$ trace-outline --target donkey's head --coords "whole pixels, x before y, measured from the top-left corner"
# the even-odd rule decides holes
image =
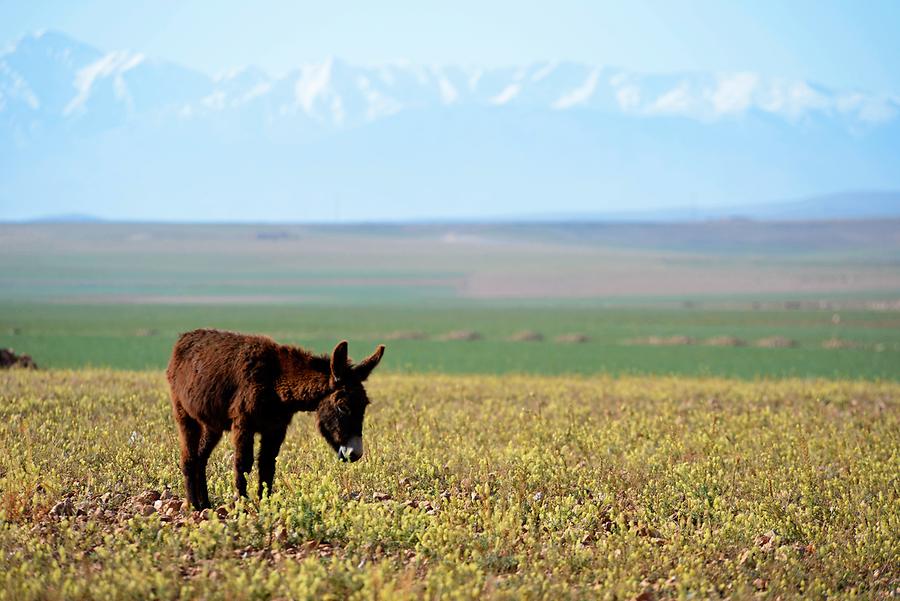
[[[335,348],[331,357],[331,385],[332,393],[319,404],[317,411],[317,423],[320,433],[336,452],[340,460],[354,462],[361,458],[363,453],[362,428],[366,406],[369,402],[363,383],[380,361],[386,348],[380,344],[372,355],[354,366],[347,357],[347,341],[342,341]]]

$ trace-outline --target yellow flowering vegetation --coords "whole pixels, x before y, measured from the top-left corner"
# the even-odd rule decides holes
[[[183,507],[177,436],[161,372],[11,370],[0,374],[0,599],[448,599],[889,598],[900,594],[900,383],[815,380],[740,381],[708,378],[374,375],[368,387],[372,401],[365,425],[366,457],[356,464],[341,464],[316,432],[312,415],[297,414],[279,459],[273,496],[233,501],[230,442],[224,439],[210,461],[210,492],[215,510],[197,514]]]

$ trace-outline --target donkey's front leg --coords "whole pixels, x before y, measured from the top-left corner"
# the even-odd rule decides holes
[[[234,424],[232,432],[232,438],[235,450],[234,463],[234,469],[235,485],[238,495],[242,497],[247,497],[247,487],[246,474],[252,470],[253,462],[253,431],[244,425]]]
[[[271,431],[264,432],[261,438],[261,442],[258,460],[259,482],[259,487],[258,491],[260,500],[266,488],[271,495],[272,489],[275,471],[276,459],[286,435],[286,428],[277,428]]]

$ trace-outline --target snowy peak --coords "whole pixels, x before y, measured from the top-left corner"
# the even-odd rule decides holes
[[[30,71],[40,67],[56,64],[73,69],[98,59],[103,54],[99,50],[65,35],[61,32],[44,30],[25,35],[15,42],[3,53],[4,59],[11,61],[14,67]]]
[[[71,39],[57,32],[40,32],[22,37],[0,56],[0,109],[13,110],[39,111],[59,117],[75,92],[73,88],[78,70],[102,57],[102,53],[91,47]]]
[[[841,92],[800,80],[769,78],[750,72],[741,72],[676,78],[670,77],[644,77],[622,74],[612,82],[621,108],[646,115],[671,115],[706,120],[738,116],[755,111],[795,121],[814,115],[849,118],[865,123],[874,123],[892,120],[898,113],[898,100],[888,95],[868,95],[857,92]]]
[[[149,59],[142,54],[121,50],[104,53],[57,32],[43,32],[23,37],[0,57],[0,110],[19,116],[19,125],[32,125],[36,123],[86,119],[100,125],[109,125],[135,113],[199,101],[211,86],[206,76],[175,64]]]

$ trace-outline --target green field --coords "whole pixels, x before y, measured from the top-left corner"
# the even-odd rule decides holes
[[[354,225],[0,224],[0,346],[31,354],[40,366],[53,368],[93,366],[132,369],[162,369],[178,334],[201,326],[269,334],[279,341],[328,352],[339,339],[348,338],[357,357],[384,341],[389,347],[384,369],[399,373],[677,374],[740,377],[817,377],[900,380],[900,221],[878,221],[769,224],[737,221],[690,224],[530,224]],[[796,342],[795,348],[756,348],[756,340],[779,335]],[[443,341],[439,338],[459,329],[477,332],[478,341]],[[746,343],[738,347],[707,346],[703,341],[730,336]],[[646,341],[677,336],[694,343],[660,347]],[[524,331],[539,332],[543,342],[514,342],[509,339]],[[557,336],[576,334],[589,339],[580,345],[555,342]],[[420,340],[396,339],[403,333],[416,332]],[[822,348],[832,338],[840,348]]]
[[[279,460],[274,497],[232,505],[231,448],[225,440],[210,461],[210,492],[222,516],[196,514],[182,508],[177,437],[161,372],[17,371],[0,372],[0,599],[444,599],[891,598],[900,586],[900,490],[900,389],[896,383],[792,380],[752,382],[719,379],[445,376],[375,374],[367,385],[373,402],[366,420],[367,456],[357,464],[338,464],[308,415],[296,416]],[[160,493],[167,497],[158,507],[151,504]]]
[[[351,340],[351,355],[361,357],[382,341],[389,346],[383,368],[393,372],[589,374],[594,373],[715,375],[745,378],[803,376],[900,380],[900,316],[896,312],[866,311],[759,310],[628,309],[569,307],[517,308],[513,306],[384,307],[248,306],[90,305],[0,304],[0,346],[31,354],[41,367],[110,367],[128,369],[159,369],[165,366],[178,333],[202,326],[269,334],[282,343],[298,344],[322,352],[330,351],[341,337]],[[652,346],[642,342],[650,336],[691,336],[695,344],[674,346]],[[798,342],[796,348],[756,348],[752,342],[769,336],[783,336]],[[439,341],[443,334],[462,329],[478,331],[481,341]],[[702,342],[718,336],[734,336],[748,343],[742,347],[709,347]],[[511,342],[510,337],[521,330],[540,332],[545,340],[538,342]],[[577,344],[555,342],[557,335],[580,333],[590,337],[588,342]],[[393,333],[416,330],[427,337],[423,340],[390,340]],[[823,342],[835,338],[853,343],[857,348],[823,348]]]

